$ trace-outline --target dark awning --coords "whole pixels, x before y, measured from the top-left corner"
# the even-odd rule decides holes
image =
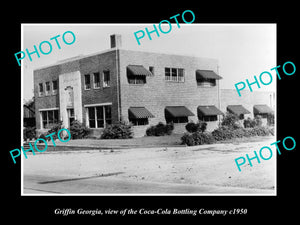
[[[132,75],[141,76],[152,76],[152,73],[141,65],[128,65],[127,68]]]
[[[218,80],[223,78],[222,77],[216,74],[214,71],[210,70],[196,70],[196,78],[197,80],[206,79],[214,79]]]
[[[194,116],[194,115],[189,109],[184,106],[167,106],[165,109],[166,117],[181,117]]]
[[[269,107],[270,106],[265,105],[254,105],[253,110],[255,115],[256,114],[271,114],[275,112]]]
[[[129,117],[129,118],[133,118],[137,119],[144,118],[150,118],[155,117],[144,107],[131,107],[128,109]]]
[[[221,111],[216,107],[213,105],[210,105],[206,106],[198,106],[198,114],[204,116],[208,116],[223,115],[222,111]]]
[[[246,109],[241,105],[228,105],[227,107],[227,111],[229,111],[229,112],[237,115],[246,114],[251,114],[249,113],[251,112]]]

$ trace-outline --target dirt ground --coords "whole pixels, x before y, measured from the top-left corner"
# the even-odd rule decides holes
[[[251,167],[248,162],[241,166],[241,172],[238,170],[234,160],[238,157],[244,156],[248,153],[249,157],[254,156],[253,150],[259,151],[262,146],[270,146],[270,143],[275,142],[275,137],[261,137],[259,141],[226,143],[188,147],[165,147],[124,149],[100,151],[101,150],[78,151],[46,152],[28,156],[28,160],[23,157],[23,163],[24,181],[26,187],[26,176],[53,176],[67,178],[76,178],[101,175],[114,176],[120,179],[144,182],[154,182],[191,185],[211,185],[221,187],[236,187],[252,189],[274,190],[275,195],[276,177],[276,152],[273,148],[273,157],[268,161],[261,160],[260,165],[256,160],[252,160],[253,166]]]

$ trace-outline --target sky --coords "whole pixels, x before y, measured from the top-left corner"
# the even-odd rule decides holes
[[[52,52],[47,55],[40,54],[40,59],[33,53],[31,62],[27,55],[22,62],[22,78],[23,100],[30,100],[33,96],[33,70],[56,63],[57,61],[81,55],[86,55],[106,50],[110,48],[110,34],[121,34],[122,38],[122,49],[141,51],[184,55],[217,59],[219,63],[219,75],[223,77],[220,83],[220,89],[235,89],[234,84],[245,80],[254,81],[254,74],[258,77],[264,71],[270,72],[275,79],[275,71],[270,71],[270,69],[276,66],[276,24],[184,24],[180,24],[180,28],[174,23],[170,32],[166,34],[160,33],[159,37],[153,32],[151,41],[147,36],[140,40],[141,44],[139,46],[134,36],[134,32],[147,28],[151,31],[154,25],[159,26],[157,22],[152,24],[22,24],[21,51],[25,51],[26,47],[30,52],[34,50],[34,45],[38,47],[41,42],[48,41],[52,44]],[[74,43],[70,45],[64,44],[61,38],[66,31],[72,31],[75,35],[76,39]],[[262,85],[259,90],[254,84],[252,87],[254,91],[276,91],[276,79],[269,85]],[[60,35],[59,42],[62,49],[58,49],[55,40],[50,40],[52,37]],[[168,25],[165,26],[162,30],[168,30]],[[47,51],[46,44],[43,50]],[[263,81],[268,82],[267,77]]]

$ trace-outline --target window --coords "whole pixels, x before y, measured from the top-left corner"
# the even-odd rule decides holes
[[[98,72],[93,74],[94,78],[93,81],[94,79],[94,88],[96,89],[100,88],[100,73]]]
[[[148,118],[129,118],[129,122],[131,122],[133,126],[137,126],[148,125],[149,123],[149,122]]]
[[[199,114],[198,119],[205,122],[213,121],[217,121],[217,115],[213,115],[205,116],[201,115],[201,117]]]
[[[149,70],[152,74],[153,76],[154,74],[154,67],[153,66],[149,66]]]
[[[103,70],[103,87],[110,87],[110,71],[109,70],[105,70],[104,72]]]
[[[57,94],[58,85],[58,81],[57,80],[53,80],[55,81],[52,81],[52,92],[54,95]]]
[[[146,82],[146,76],[142,75],[128,75],[128,83],[131,84],[145,84]]]
[[[87,109],[88,111],[88,117],[89,127],[92,128],[103,128],[112,123],[111,114],[111,105],[107,105],[105,106],[88,107]]]
[[[50,88],[51,90],[50,86],[50,82],[46,82],[45,84],[46,88],[45,87],[46,91],[45,93],[46,95],[46,96],[50,94]]]
[[[188,117],[166,117],[166,123],[172,123],[170,122],[177,123],[187,123],[188,121]]]
[[[52,127],[54,125],[58,123],[59,119],[59,115],[58,110],[50,110],[46,111],[41,111],[42,121],[42,128],[44,129],[48,129]]]
[[[200,78],[202,79],[197,79],[197,85],[203,87],[211,87],[216,86],[216,79],[208,78]]]
[[[74,108],[69,108],[71,109],[67,109],[68,116],[69,120],[69,127],[75,119]]]
[[[43,83],[39,83],[39,96],[42,96],[43,94]]]
[[[167,68],[166,66],[165,71],[165,80],[167,81],[180,82],[184,82],[184,69],[180,68]]]
[[[86,90],[90,90],[91,86],[90,81],[90,75],[88,74],[86,75],[84,75],[84,89]]]

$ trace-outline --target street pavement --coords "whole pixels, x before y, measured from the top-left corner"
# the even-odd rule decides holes
[[[198,194],[221,195],[276,195],[276,155],[271,159],[258,164],[254,159],[252,167],[247,163],[241,167],[242,171],[238,171],[234,159],[247,153],[251,156],[254,150],[258,151],[262,146],[268,146],[275,141],[274,137],[269,137],[255,142],[207,145],[188,147],[119,149],[114,149],[102,151],[96,150],[80,151],[46,152],[34,155],[28,155],[28,159],[22,158],[23,170],[22,191],[24,195],[81,195],[85,194],[116,195],[162,195],[189,194],[194,195]]]

